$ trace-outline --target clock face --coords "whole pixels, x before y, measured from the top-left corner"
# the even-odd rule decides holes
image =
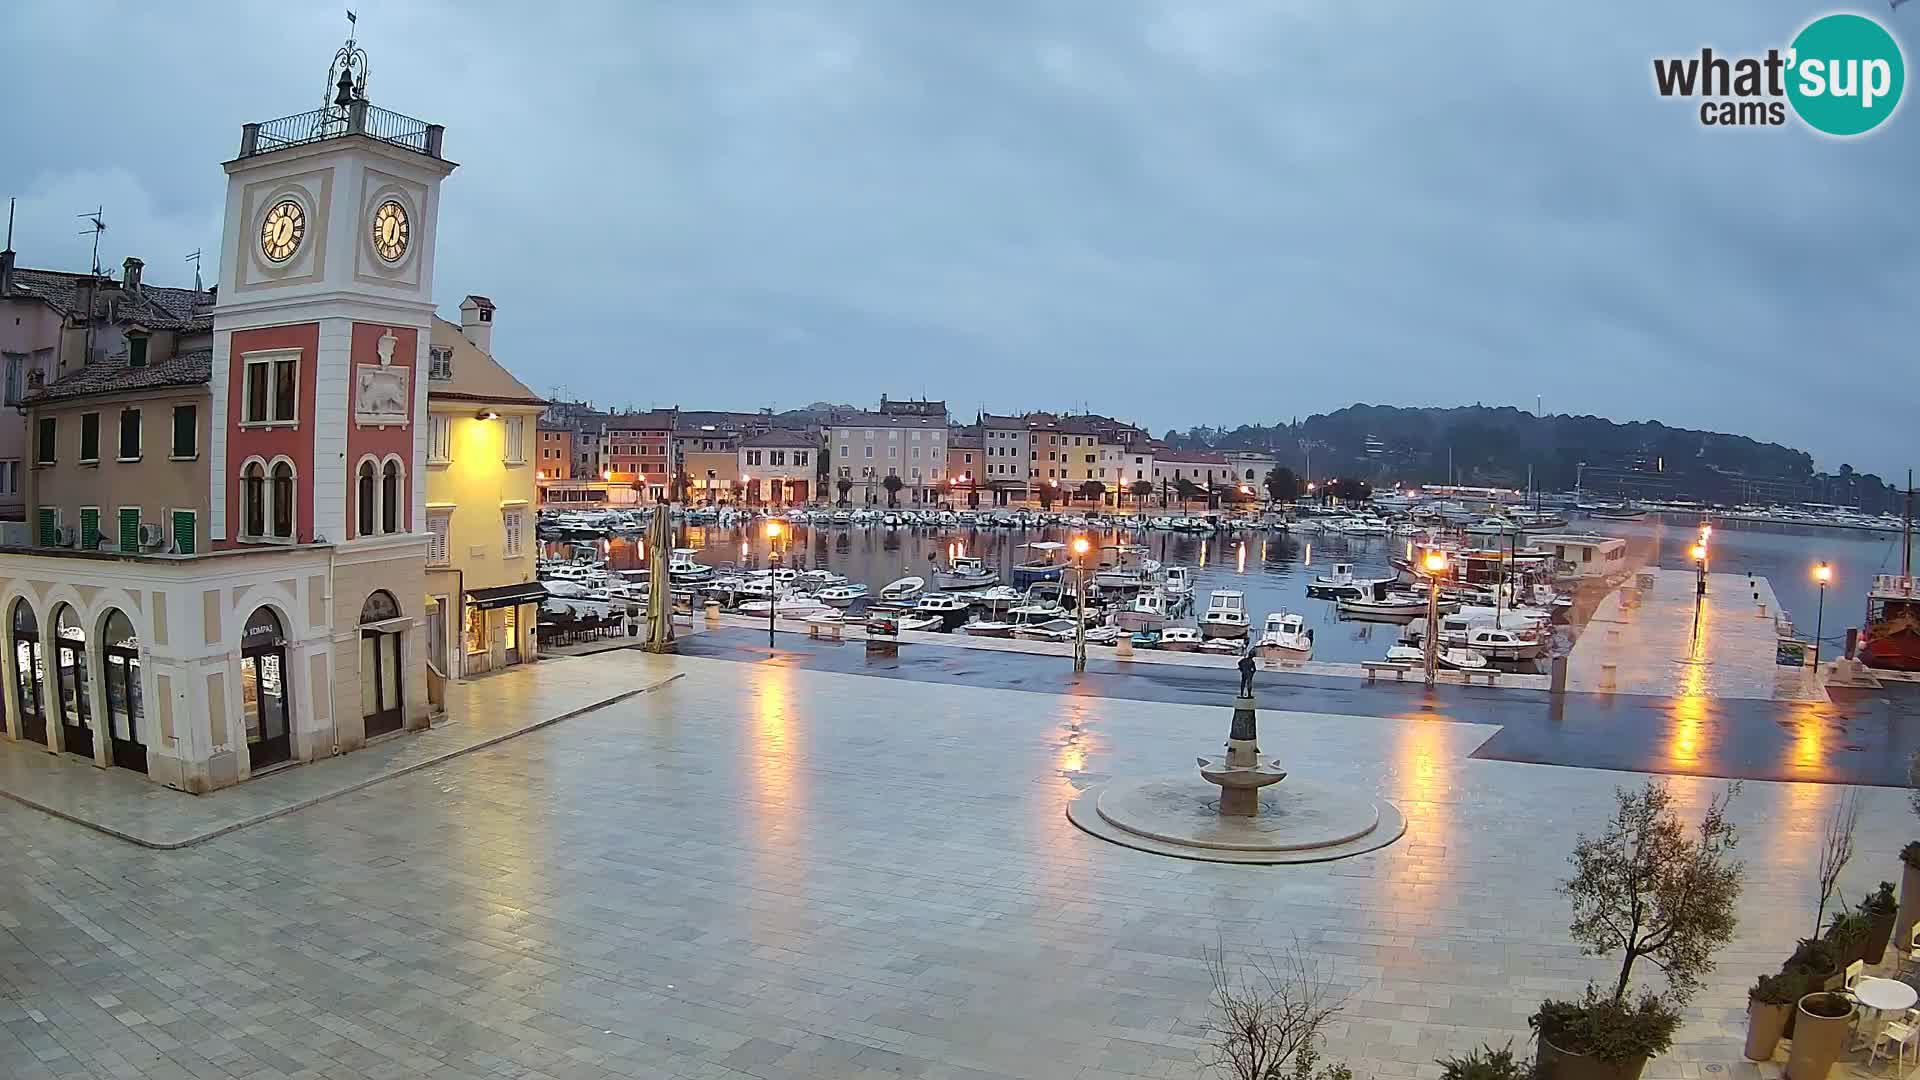
[[[289,198],[276,203],[268,212],[262,224],[260,243],[262,254],[272,263],[284,263],[293,256],[304,238],[305,226],[304,211],[298,203]]]
[[[398,262],[405,254],[409,243],[410,225],[405,208],[398,201],[388,200],[379,206],[374,216],[372,227],[372,241],[375,252],[383,260],[389,263]]]

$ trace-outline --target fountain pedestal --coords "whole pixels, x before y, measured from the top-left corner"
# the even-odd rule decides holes
[[[1235,700],[1234,714],[1225,756],[1221,758],[1197,758],[1201,777],[1220,788],[1218,811],[1222,816],[1253,817],[1259,813],[1260,789],[1284,780],[1287,774],[1273,758],[1260,753],[1257,741],[1256,703],[1251,696],[1241,696]]]

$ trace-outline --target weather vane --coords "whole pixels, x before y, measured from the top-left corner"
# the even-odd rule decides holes
[[[337,107],[344,110],[355,101],[365,101],[369,66],[367,53],[356,44],[357,15],[348,8],[349,34],[344,44],[336,53],[330,65],[323,105],[323,109]]]

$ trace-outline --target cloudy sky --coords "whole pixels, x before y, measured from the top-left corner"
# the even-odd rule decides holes
[[[536,388],[617,404],[744,408],[927,394],[961,411],[1091,407],[1160,428],[1283,420],[1352,403],[1502,403],[1738,432],[1811,450],[1821,466],[1892,472],[1919,457],[1920,119],[1910,103],[1876,136],[1841,144],[1800,129],[1705,130],[1692,107],[1651,93],[1652,56],[1765,50],[1827,7],[1783,0],[1446,5],[1340,0],[637,0],[629,3],[360,0],[374,103],[442,124],[458,171],[446,182],[436,292],[445,315],[470,291],[500,304],[495,352]],[[187,251],[217,252],[224,173],[241,125],[315,107],[345,22],[338,3],[120,3],[117,17],[78,19],[69,0],[13,0],[0,6],[14,104],[0,112],[0,192],[21,198],[15,245],[23,265],[83,269],[89,254],[74,214],[105,204],[104,262],[142,255],[154,282],[188,282]],[[1887,20],[1905,42],[1920,40],[1920,3]]]

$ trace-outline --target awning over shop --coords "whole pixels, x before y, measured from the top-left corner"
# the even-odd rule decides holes
[[[527,604],[538,604],[549,596],[543,583],[536,581],[497,587],[467,590],[466,595],[468,603],[480,610]]]

